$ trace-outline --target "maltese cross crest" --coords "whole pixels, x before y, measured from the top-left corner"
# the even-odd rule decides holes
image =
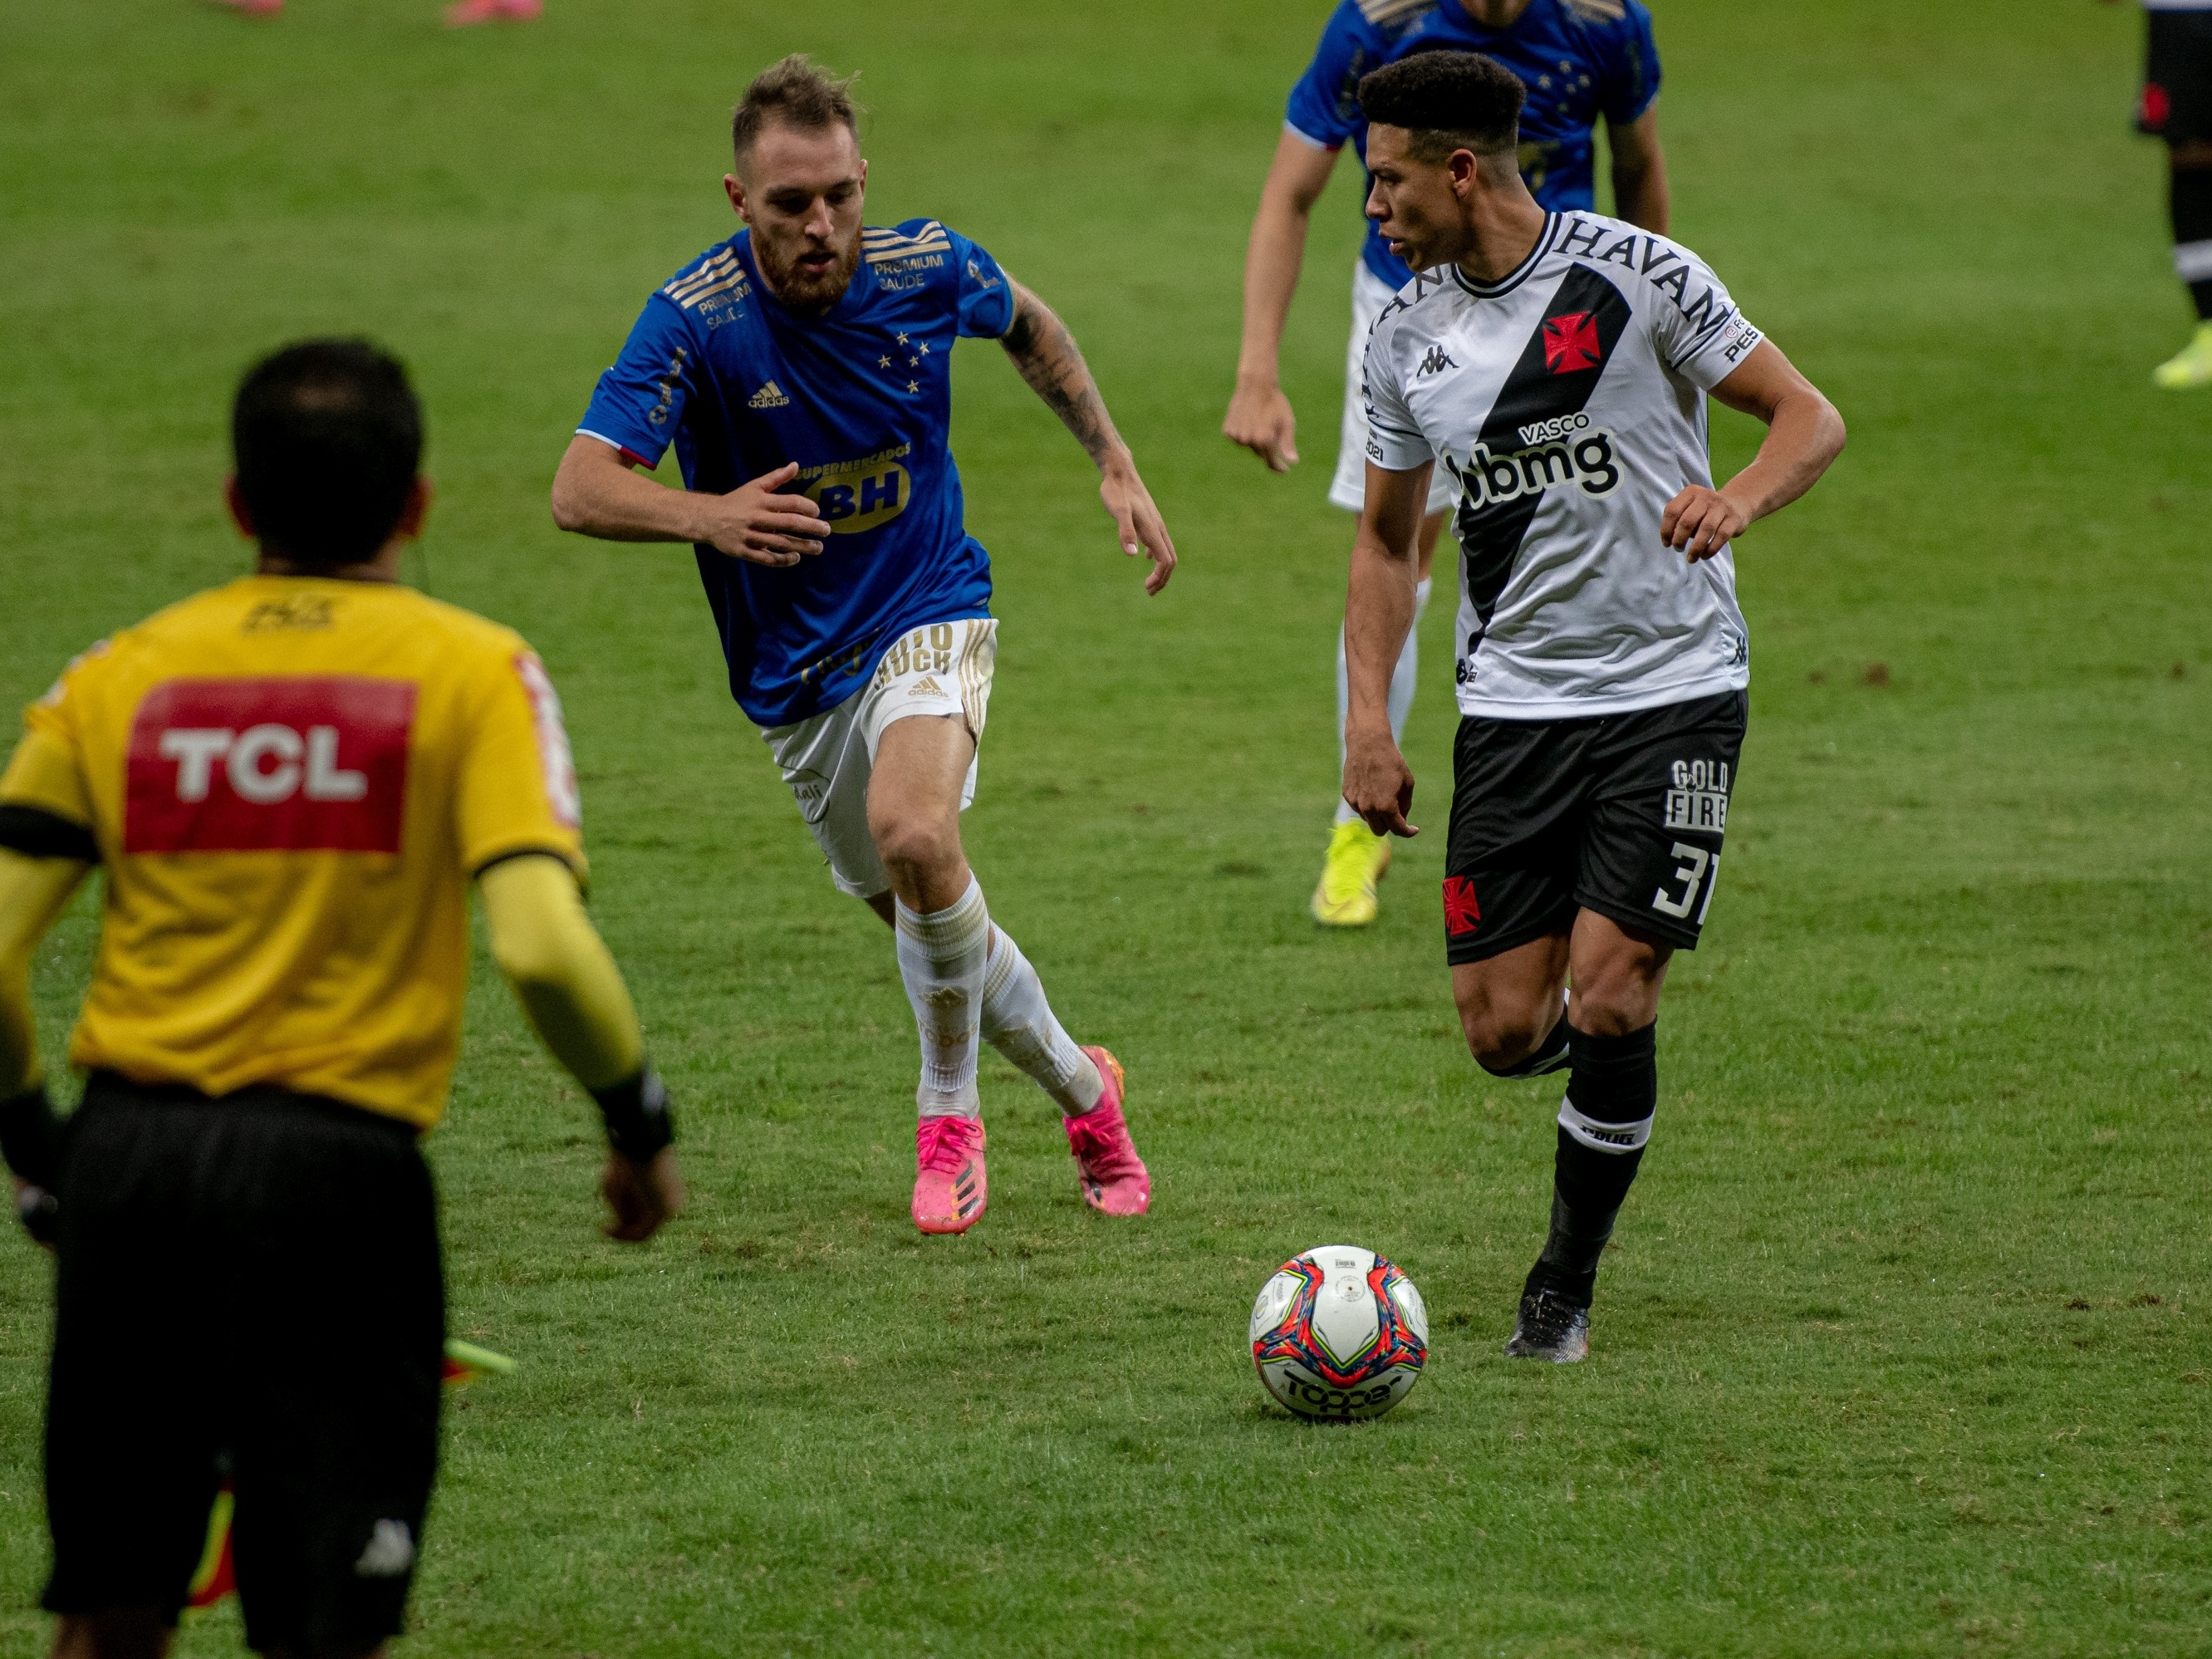
[[[1547,369],[1556,375],[1597,367],[1601,360],[1601,348],[1595,317],[1588,311],[1547,319],[1543,328],[1543,346]]]
[[[1443,884],[1443,898],[1448,935],[1458,938],[1477,931],[1480,917],[1475,889],[1471,879],[1462,875],[1445,878]]]

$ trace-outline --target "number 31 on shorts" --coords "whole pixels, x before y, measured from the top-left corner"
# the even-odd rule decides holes
[[[1655,891],[1651,908],[1678,919],[1686,919],[1696,908],[1695,926],[1702,927],[1711,902],[1721,854],[1677,840],[1671,848],[1671,854],[1684,860],[1674,871],[1672,879],[1682,884],[1679,896],[1662,886]]]

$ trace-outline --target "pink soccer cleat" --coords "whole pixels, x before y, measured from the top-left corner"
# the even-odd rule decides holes
[[[445,9],[445,24],[451,28],[501,21],[532,21],[542,15],[543,0],[458,0]]]
[[[1150,1175],[1134,1147],[1122,1111],[1126,1079],[1121,1064],[1103,1047],[1086,1046],[1082,1049],[1097,1065],[1104,1085],[1100,1100],[1089,1112],[1063,1119],[1086,1205],[1103,1214],[1123,1218],[1144,1214],[1149,1206]]]
[[[912,1219],[921,1233],[937,1235],[963,1233],[983,1215],[988,1200],[984,1157],[985,1131],[981,1119],[944,1115],[921,1118],[916,1131],[917,1175],[911,1205]]]

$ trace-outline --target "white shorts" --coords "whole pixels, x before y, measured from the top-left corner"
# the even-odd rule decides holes
[[[1352,288],[1352,326],[1347,350],[1345,395],[1339,455],[1328,499],[1334,504],[1355,514],[1363,507],[1368,428],[1363,392],[1364,351],[1371,327],[1395,293],[1361,260],[1355,263]],[[1440,465],[1432,473],[1427,511],[1431,514],[1447,510],[1454,502],[1450,475]]]
[[[915,716],[960,716],[979,746],[984,727],[995,659],[996,619],[979,617],[909,629],[888,647],[866,687],[834,708],[798,723],[763,730],[763,735],[830,867],[837,888],[866,899],[890,890],[891,884],[874,847],[867,820],[867,792],[875,756],[884,731],[896,720]],[[962,789],[962,809],[973,803],[978,763],[972,761]]]

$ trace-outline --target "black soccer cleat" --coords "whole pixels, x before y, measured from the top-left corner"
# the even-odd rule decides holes
[[[1589,1348],[1589,1309],[1571,1303],[1549,1288],[1524,1293],[1521,1300],[1515,1330],[1504,1351],[1508,1357],[1546,1359],[1556,1364],[1577,1363],[1587,1358]]]

